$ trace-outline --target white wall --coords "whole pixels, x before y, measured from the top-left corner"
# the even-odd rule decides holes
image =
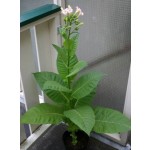
[[[111,107],[123,111],[127,85],[130,65],[130,59],[131,33],[131,16],[130,12],[131,6],[131,0],[67,0],[67,4],[71,5],[73,7],[78,6],[84,11],[84,16],[80,17],[80,18],[84,23],[83,27],[81,27],[80,32],[80,37],[78,50],[78,54],[79,58],[88,61],[89,63],[93,61],[94,65],[89,67],[86,71],[93,70],[100,71],[107,74],[107,75],[98,88],[97,93],[94,104],[96,105],[98,104],[104,106]]]

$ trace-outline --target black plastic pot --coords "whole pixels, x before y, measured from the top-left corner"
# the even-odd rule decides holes
[[[72,142],[72,137],[70,136],[70,132],[66,131],[65,131],[63,135],[63,139],[65,147],[66,147],[66,150],[86,150],[87,148],[88,143],[89,139],[89,137],[85,132],[81,131],[76,132],[77,138],[78,141],[76,145],[73,145]]]

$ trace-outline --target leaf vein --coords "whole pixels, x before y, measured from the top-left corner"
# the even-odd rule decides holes
[[[73,95],[78,91],[89,82],[91,81],[89,80],[86,82],[81,86],[80,85],[80,89],[79,87],[76,91],[74,91],[72,95]]]
[[[106,121],[99,120],[95,120],[95,121],[104,123],[115,124],[122,125],[129,128],[130,126],[123,124],[114,122]]]

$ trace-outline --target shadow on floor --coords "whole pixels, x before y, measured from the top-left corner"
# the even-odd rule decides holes
[[[59,126],[54,126],[49,129],[43,136],[39,138],[37,142],[31,147],[27,150],[65,150],[65,148],[62,140],[62,136],[64,132],[66,129],[67,128],[63,125],[57,125]],[[112,147],[101,142],[91,137],[88,145],[88,149],[86,150],[116,150],[118,149],[112,148]]]

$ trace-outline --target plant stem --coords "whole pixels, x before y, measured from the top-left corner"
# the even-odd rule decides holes
[[[69,29],[68,38],[68,42],[67,40],[68,44],[68,76],[70,72],[69,71],[70,63],[70,59],[69,61],[70,57],[69,50],[70,44],[69,46],[70,33],[71,29]],[[70,81],[70,77],[68,77],[68,88],[70,89],[71,88]],[[69,24],[71,27],[71,23],[69,19]]]
[[[78,141],[77,142],[77,137],[74,131],[73,132],[72,131],[70,135],[72,138],[72,144],[75,145],[76,145]]]

